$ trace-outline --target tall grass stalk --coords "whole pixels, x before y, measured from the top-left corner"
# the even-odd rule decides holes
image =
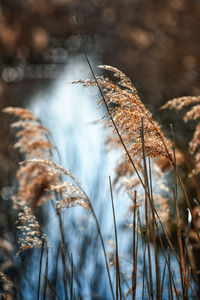
[[[44,244],[45,242],[43,238],[42,243],[40,258],[39,269],[38,281],[37,296],[37,300],[39,300],[40,293],[41,277],[42,263],[44,248]]]
[[[116,265],[116,300],[118,300],[118,299],[120,295],[120,300],[122,300],[121,282],[120,273],[119,257],[118,246],[117,228],[116,220],[115,215],[115,210],[113,196],[112,185],[111,181],[111,177],[109,175],[109,183],[111,199],[112,206],[113,218],[114,225],[115,239],[115,247]]]

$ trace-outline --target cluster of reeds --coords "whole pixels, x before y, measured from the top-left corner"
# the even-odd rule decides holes
[[[78,291],[74,290],[74,270],[76,262],[73,261],[73,255],[68,253],[63,229],[62,210],[76,206],[81,206],[89,212],[94,219],[103,250],[110,289],[110,299],[136,299],[139,294],[140,299],[188,299],[192,297],[199,299],[196,289],[191,280],[191,269],[197,277],[198,268],[186,259],[191,255],[189,235],[193,234],[198,245],[200,240],[199,235],[199,214],[193,210],[183,184],[178,167],[178,156],[175,145],[172,127],[172,143],[165,137],[160,126],[153,118],[150,112],[141,101],[135,88],[128,77],[122,72],[115,68],[108,66],[101,66],[101,68],[113,72],[116,83],[102,76],[95,76],[92,69],[93,79],[76,81],[84,86],[98,86],[101,96],[101,102],[105,107],[107,112],[105,118],[106,124],[114,129],[112,137],[106,141],[109,145],[114,143],[114,147],[121,146],[124,151],[123,161],[117,167],[116,177],[113,183],[117,183],[122,176],[132,204],[130,208],[132,218],[130,226],[132,243],[131,264],[128,276],[123,270],[120,258],[117,222],[115,215],[115,210],[112,181],[109,177],[111,203],[112,203],[115,240],[114,252],[112,258],[115,268],[115,278],[112,278],[109,265],[109,261],[99,223],[91,201],[86,194],[79,181],[68,171],[54,161],[54,152],[57,148],[50,142],[51,138],[48,131],[30,111],[20,108],[5,108],[4,112],[17,116],[20,119],[11,126],[19,129],[17,135],[19,139],[15,145],[25,156],[25,161],[20,164],[17,176],[19,186],[18,193],[12,198],[15,208],[19,211],[18,220],[18,228],[21,232],[19,252],[30,248],[42,246],[39,265],[37,293],[36,299],[49,299],[46,291],[51,290],[53,299],[61,299],[57,281],[58,275],[58,261],[60,256],[63,267],[63,274],[62,279],[65,299],[77,299]],[[34,214],[36,207],[42,205],[50,200],[59,221],[60,241],[55,258],[56,262],[54,281],[50,281],[49,272],[48,250],[49,248],[48,239],[36,218]],[[175,180],[172,188],[167,190],[160,182],[160,195],[154,193],[153,184],[153,171],[164,173],[158,169],[160,164],[165,169],[170,168]],[[182,228],[178,201],[179,195],[179,190],[182,190],[191,217],[187,229],[185,245],[183,245]],[[199,101],[199,96],[170,101],[166,106],[178,108]],[[174,211],[176,225],[177,243],[172,242],[168,225],[170,217],[170,209]],[[199,125],[190,146],[192,155],[198,150],[199,142]],[[200,115],[193,109],[187,115],[186,119],[195,119]],[[143,262],[142,269],[138,268],[141,249]],[[46,251],[46,258],[44,274],[42,268],[44,257]],[[179,267],[175,274],[171,261]],[[169,197],[173,199],[174,207],[170,208]],[[141,221],[141,209],[145,214],[144,222]],[[198,172],[198,163],[193,172]],[[199,152],[196,153],[195,160],[197,161]],[[163,194],[165,189],[165,198]]]

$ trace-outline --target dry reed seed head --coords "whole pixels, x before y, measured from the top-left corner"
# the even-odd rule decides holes
[[[13,251],[13,247],[12,245],[8,240],[0,238],[0,254],[2,254],[4,252],[11,254]]]
[[[189,144],[189,149],[191,154],[194,154],[196,151],[196,153],[194,157],[195,162],[195,166],[191,173],[189,175],[190,177],[199,173],[200,173],[200,148],[199,150],[200,142],[200,125],[197,125],[197,126],[194,133],[193,137]]]
[[[131,200],[134,201],[134,190],[136,190],[136,189],[141,183],[139,179],[137,178],[129,177],[123,176],[125,177],[122,177],[120,181],[119,182],[119,183],[117,191],[118,191],[123,188],[125,188],[126,191]]]
[[[119,78],[119,83],[115,84],[106,78],[97,76],[98,83],[104,91],[104,98],[109,105],[110,103],[110,112],[115,123],[123,139],[132,158],[139,155],[142,157],[141,128],[141,121],[143,118],[144,128],[144,139],[146,155],[150,157],[165,157],[172,160],[172,152],[168,145],[167,140],[164,136],[158,123],[154,121],[150,112],[145,107],[141,101],[134,86],[132,84],[130,80],[124,73],[117,69],[110,66],[100,66],[103,68],[113,72],[115,77]],[[82,83],[83,86],[92,86],[97,85],[95,80],[80,80],[75,83]],[[101,103],[104,103],[103,98]]]
[[[155,205],[155,207],[159,216],[161,220],[164,224],[168,223],[170,219],[170,208],[169,204],[168,199],[160,195],[156,194],[154,194],[153,197]]]
[[[121,182],[119,181],[124,178],[128,178],[134,174],[135,172],[135,171],[130,161],[128,160],[124,160],[116,166],[115,171],[115,176],[113,184],[115,185]],[[138,171],[142,171],[142,167],[139,160],[134,161],[134,162]]]
[[[41,140],[30,140],[30,138],[24,137],[23,136],[14,146],[14,148],[19,148],[19,152],[27,154],[31,156],[31,157],[36,156],[40,156],[43,152],[48,150],[48,151],[54,147],[49,141]]]
[[[39,205],[43,202],[48,200],[50,196],[49,192],[55,192],[60,194],[61,200],[56,204],[58,209],[65,208],[76,206],[82,206],[88,210],[90,209],[87,197],[80,187],[78,187],[79,181],[72,175],[70,171],[67,171],[59,165],[47,160],[39,159],[31,159],[33,160],[28,160],[21,163],[22,170],[18,176],[20,179],[21,186],[18,193],[18,198],[24,201],[31,202],[32,209]],[[61,182],[60,174],[69,176],[77,185],[67,182]],[[24,173],[24,167],[27,170]],[[24,176],[24,178],[21,177]]]
[[[128,89],[134,93],[137,98],[138,96],[138,94],[136,89],[133,85],[129,77],[126,76],[123,72],[116,68],[108,65],[99,65],[98,67],[102,69],[103,69],[113,72],[114,76],[115,77],[119,79],[119,85],[120,85]]]
[[[200,124],[198,125],[197,125],[192,139],[189,144],[190,152],[192,154],[194,154],[200,144]]]
[[[0,272],[0,285],[3,290],[3,291],[8,293],[12,292],[12,291],[15,286],[15,284],[9,279],[8,278],[3,272]],[[6,297],[5,299],[7,299]]]
[[[133,190],[134,188],[140,184],[140,180],[137,178],[124,178],[124,183],[127,191]]]
[[[59,181],[56,185],[52,185],[49,187],[49,191],[52,191],[57,192],[61,195],[61,199],[57,201],[56,206],[58,210],[72,207],[80,206],[91,212],[90,202],[89,202],[88,198],[85,194],[80,188],[75,185],[71,183],[67,182],[61,183]]]
[[[172,167],[172,165],[169,160],[165,157],[159,157],[156,161],[156,162],[160,169],[164,172],[169,171]]]
[[[22,137],[26,136],[27,140],[29,137],[29,139],[33,138],[37,136],[40,136],[40,139],[43,133],[47,134],[48,132],[48,131],[47,129],[44,133],[44,130],[39,128],[37,127],[39,126],[35,126],[30,128],[28,127],[22,130],[18,131],[18,134],[17,132],[16,137]]]
[[[61,200],[56,202],[56,208],[60,210],[62,209],[66,209],[74,207],[78,207],[79,206],[85,209],[91,213],[92,212],[91,207],[88,201],[82,200],[78,197],[79,198],[73,197],[66,197],[62,196]]]
[[[38,206],[45,202],[51,198],[50,194],[48,194],[46,190],[48,189],[51,184],[55,184],[58,181],[59,177],[57,174],[51,174],[47,168],[43,165],[27,164],[29,165],[21,165],[21,166],[17,172],[17,178],[19,182],[19,187],[18,192],[13,198],[14,203],[16,199],[16,198],[22,203],[27,204],[28,202],[31,206],[32,210],[33,210]]]
[[[4,109],[3,110],[3,111],[18,116],[20,120],[18,122],[14,122],[11,126],[11,127],[20,129],[16,135],[19,139],[17,143],[13,146],[16,148],[19,148],[19,151],[26,154],[26,156],[33,156],[33,151],[35,156],[36,155],[41,156],[43,151],[48,151],[52,148],[54,147],[48,140],[47,136],[48,132],[48,130],[43,126],[39,123],[39,121],[29,110],[21,108],[15,107],[8,107]]]
[[[18,116],[20,120],[18,122],[14,122],[11,126],[18,129],[17,137],[19,138],[17,142],[14,146],[14,148],[18,148],[20,152],[24,154],[27,159],[36,158],[42,159],[47,158],[51,159],[51,149],[55,147],[49,142],[48,137],[48,131],[45,127],[40,124],[38,119],[27,109],[7,107],[2,111]],[[18,193],[13,197],[13,201],[16,208],[18,207],[17,202],[21,201],[21,204],[25,204],[29,203],[33,211],[38,205],[40,205],[51,197],[46,191],[50,184],[54,184],[58,179],[58,175],[50,171],[45,165],[41,164],[36,165],[26,165],[28,166],[21,165],[17,172],[17,178],[19,182],[19,186]]]
[[[169,100],[166,104],[161,107],[161,109],[167,109],[165,108],[176,109],[178,111],[189,105],[198,103],[199,101],[200,103],[200,96],[182,96],[184,97],[175,98],[171,100]]]
[[[61,185],[60,180],[60,175],[63,174],[69,176],[76,184],[80,185],[79,181],[72,175],[70,171],[66,171],[60,166],[47,159],[47,158],[51,159],[51,155],[50,150],[54,147],[47,138],[48,130],[40,124],[36,117],[32,113],[25,109],[8,107],[3,111],[18,116],[20,120],[12,125],[12,127],[20,129],[17,134],[19,138],[18,142],[13,147],[18,148],[20,152],[25,154],[27,160],[21,164],[17,173],[17,177],[19,182],[19,189],[17,194],[13,198],[14,205],[18,208],[19,201],[23,204],[30,203],[33,210],[39,205],[48,200],[51,195],[47,191],[56,186],[57,188]],[[80,197],[80,189],[76,188],[76,198],[85,198],[82,196]],[[75,187],[73,192],[75,195]],[[77,196],[79,190],[79,197]],[[70,186],[68,185],[68,191]],[[72,191],[72,185],[71,187],[71,193]]]
[[[43,133],[48,134],[49,132],[48,130],[37,121],[33,120],[18,120],[17,122],[13,122],[11,125],[12,128],[21,128],[21,131],[26,130],[24,131],[29,130],[31,132],[35,131],[39,131],[39,130]]]
[[[156,159],[156,163],[162,172],[170,171],[172,167],[172,165],[170,161],[165,157],[158,157],[160,158]],[[183,153],[177,148],[175,149],[176,153],[176,165],[178,166],[184,164],[185,160],[185,157]]]
[[[88,199],[83,191],[78,187],[71,183],[67,182],[59,182],[56,184],[50,185],[49,188],[46,189],[49,191],[61,192],[67,197],[73,197],[86,200]]]
[[[154,160],[151,164],[151,170],[152,182],[156,182],[156,193],[153,194],[154,204],[159,215],[162,221],[167,223],[170,219],[170,207],[168,201],[169,188],[166,184],[166,180],[165,175],[157,164],[158,163]],[[124,182],[127,193],[129,197],[132,201],[132,203],[128,211],[128,216],[131,216],[133,211],[134,206],[135,194],[134,195],[135,190],[137,191],[137,195],[136,199],[137,207],[144,206],[145,200],[145,196],[143,192],[141,194],[141,189],[139,189],[140,183],[139,179],[134,177],[130,178],[128,177],[124,177]],[[153,189],[155,192],[155,188],[153,185]]]
[[[7,107],[2,110],[3,112],[17,116],[21,119],[24,120],[33,120],[37,121],[38,119],[28,110],[23,108],[15,107]]]
[[[109,151],[118,149],[122,150],[123,148],[123,147],[119,138],[116,134],[113,134],[114,130],[113,132],[113,129],[111,134],[110,130],[106,138],[104,143],[106,146],[106,151],[109,152]],[[123,139],[125,142],[128,138],[128,135],[125,135],[124,133]],[[104,124],[106,123],[107,124],[108,122],[108,121],[105,121]],[[109,121],[109,123],[109,127],[111,127],[110,125],[111,125]],[[108,127],[107,125],[106,126]]]
[[[36,166],[39,165],[43,165],[47,167],[49,171],[53,171],[54,172],[58,175],[62,175],[61,174],[69,176],[71,179],[79,185],[80,185],[80,183],[78,179],[72,175],[70,170],[66,170],[61,166],[49,160],[37,158],[33,159],[28,159],[25,161],[20,163],[21,165],[26,164],[35,164]]]
[[[196,120],[200,118],[200,104],[198,104],[200,101],[200,96],[190,96],[186,97],[182,97],[173,99],[167,102],[162,108],[175,108],[176,110],[180,110],[189,105],[193,105],[184,116],[184,121],[186,122],[190,120]],[[199,147],[200,143],[200,127],[199,123],[196,127],[193,137],[189,144],[189,148],[190,152],[193,156],[196,152],[196,154],[194,158],[195,166],[191,173],[190,172],[189,177],[191,177],[200,173],[200,161],[199,163],[200,155],[200,151]]]
[[[189,120],[198,120],[196,119],[200,118],[200,104],[193,106],[185,115],[184,117],[184,121],[187,122]]]
[[[195,167],[189,175],[189,177],[191,177],[197,175],[199,172],[200,174],[200,152],[197,152],[197,153],[194,158],[195,160]]]
[[[32,213],[31,209],[27,206],[21,204],[18,200],[18,209],[20,209],[20,211],[18,214],[17,224],[20,224],[16,227],[21,231],[22,236],[19,240],[19,245],[20,247],[18,253],[19,254],[24,250],[42,246],[42,240],[48,241],[46,235],[42,234],[40,228],[40,226],[36,218]]]

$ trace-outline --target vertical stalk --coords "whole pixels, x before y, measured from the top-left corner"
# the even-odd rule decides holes
[[[132,300],[135,300],[136,294],[136,290],[137,272],[137,261],[136,244],[135,236],[136,232],[136,214],[137,204],[136,202],[137,194],[135,190],[134,197],[133,215],[133,263],[132,280]]]
[[[74,269],[73,260],[73,256],[71,252],[71,278],[70,293],[70,300],[73,300],[73,279]]]
[[[152,213],[151,222],[151,230],[153,242],[154,250],[155,261],[156,273],[156,294],[157,300],[161,299],[160,298],[160,275],[159,260],[159,256],[157,244],[155,230],[155,221],[156,223],[154,211],[151,205],[151,215]],[[154,204],[153,195],[152,178],[151,171],[151,167],[150,158],[148,159],[149,165],[149,170],[150,188],[150,195],[152,203]]]
[[[186,299],[185,296],[186,276],[186,273],[184,257],[184,253],[182,243],[181,232],[180,225],[180,221],[178,205],[177,196],[178,191],[177,184],[177,173],[176,156],[174,135],[173,128],[172,124],[171,123],[171,127],[173,146],[174,163],[175,177],[175,188],[173,188],[174,203],[176,219],[177,223],[177,237],[179,250],[180,264],[179,266],[180,268],[181,281],[182,287],[183,299]]]
[[[150,293],[152,300],[153,300],[154,296],[153,293],[153,289],[152,270],[151,256],[150,245],[150,236],[149,227],[148,208],[148,197],[146,196],[150,195],[150,191],[149,184],[147,168],[146,162],[145,147],[144,128],[143,120],[142,118],[141,127],[141,136],[142,148],[143,156],[144,174],[145,192],[145,212],[146,228],[146,232],[145,237],[147,241],[148,256],[149,270],[150,289]]]
[[[38,278],[38,283],[37,296],[37,300],[39,300],[40,292],[41,278],[42,261],[43,257],[44,247],[44,238],[42,241],[42,245],[40,259],[39,273]]]
[[[43,295],[42,300],[45,300],[46,296],[47,286],[48,270],[48,249],[47,247],[47,251],[46,256],[47,254],[46,260],[46,264],[45,271],[44,280],[43,291]]]
[[[55,275],[54,284],[56,290],[57,281],[58,267],[58,263],[60,248],[60,241],[58,247],[57,251],[56,260]],[[56,295],[54,293],[54,300],[55,300]]]
[[[115,215],[115,211],[113,197],[112,186],[111,182],[111,178],[109,175],[109,182],[111,198],[112,207],[113,215],[114,226],[115,236],[115,241],[116,247],[115,245],[116,265],[116,299],[118,300],[118,291],[119,289],[120,299],[121,300],[122,298],[121,286],[120,273],[119,261],[118,250],[118,243],[117,228]]]

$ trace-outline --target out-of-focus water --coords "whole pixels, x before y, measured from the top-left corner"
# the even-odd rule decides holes
[[[109,176],[114,179],[114,168],[119,154],[116,150],[107,154],[104,143],[106,136],[106,131],[101,124],[95,124],[96,121],[102,118],[104,113],[103,108],[98,108],[97,101],[100,97],[97,88],[91,88],[85,89],[80,85],[71,84],[72,81],[91,77],[90,71],[84,58],[80,56],[70,60],[63,73],[46,93],[39,93],[33,97],[29,108],[39,117],[52,134],[53,140],[60,153],[61,161],[56,157],[58,163],[60,163],[80,180],[83,188],[93,203],[95,211],[98,217],[105,242],[109,250],[113,250],[108,244],[108,240],[114,240],[114,234],[109,185]],[[66,238],[69,250],[73,254],[74,260],[74,269],[78,265],[77,275],[80,279],[81,283],[81,293],[85,299],[92,299],[91,291],[93,285],[93,291],[99,299],[110,299],[110,292],[101,245],[96,230],[92,217],[82,208],[72,208],[65,211],[63,216]],[[122,197],[122,193],[119,196],[115,195],[116,217],[119,225],[124,223],[130,202],[127,197]],[[58,228],[57,218],[52,210],[50,211],[51,216],[46,227],[46,231],[52,245],[57,244],[60,239]],[[130,230],[130,237],[125,230],[122,236],[119,232],[120,240],[120,248],[122,256],[128,251],[130,244],[128,239],[132,239]],[[83,250],[87,252],[86,257],[81,257]],[[128,257],[124,257],[124,261],[128,261]],[[93,64],[97,64],[96,60]]]

